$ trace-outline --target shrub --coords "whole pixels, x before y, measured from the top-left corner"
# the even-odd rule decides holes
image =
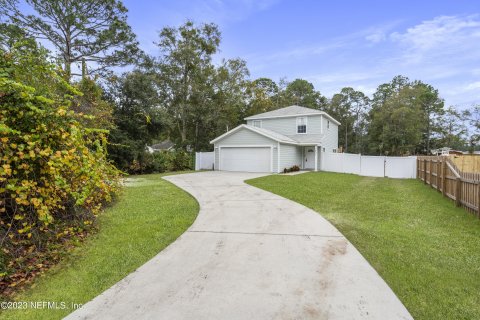
[[[8,75],[9,65],[8,54],[0,55],[0,149],[0,238],[4,261],[8,261],[0,285],[15,285],[13,275],[21,271],[25,277],[54,260],[41,255],[50,250],[55,252],[59,243],[83,232],[91,223],[104,204],[111,201],[119,186],[118,181],[119,171],[106,160],[106,143],[105,132],[86,128],[79,122],[79,116],[69,109],[66,100],[56,101],[37,94],[35,89],[15,81]]]

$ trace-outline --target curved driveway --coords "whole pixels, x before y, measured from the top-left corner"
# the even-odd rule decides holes
[[[201,172],[164,177],[169,181],[191,193],[200,203],[200,213],[193,225],[176,241],[140,268],[69,316],[68,319],[310,319],[411,319],[410,314],[383,280],[353,246],[328,222],[317,213],[295,202],[245,184],[244,180],[260,176],[262,174],[221,172]]]

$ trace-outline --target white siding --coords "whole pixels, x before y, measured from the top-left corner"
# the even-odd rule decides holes
[[[274,147],[272,151],[273,153],[273,162],[272,171],[275,172],[279,172],[278,167],[278,152],[277,147]]]
[[[283,171],[284,168],[289,168],[295,165],[301,167],[302,161],[302,154],[301,147],[299,147],[291,145],[281,144],[280,147],[280,165],[279,170]]]
[[[338,149],[338,126],[334,123],[331,121],[328,129],[328,122],[329,120],[325,117],[323,117],[323,124],[324,136],[321,144],[323,149],[324,148],[325,148],[325,152],[331,153],[334,149]]]
[[[297,133],[296,120],[297,116],[292,117],[278,118],[266,119],[262,119],[262,128],[274,131],[287,136],[296,135]],[[316,115],[314,116],[306,116],[307,120],[307,134],[321,134],[321,115]],[[247,125],[253,125],[253,120],[247,120]]]
[[[252,131],[248,129],[243,128],[238,131],[222,139],[215,144],[216,146],[229,145],[276,145],[276,141],[261,135]]]
[[[214,170],[219,170],[218,163],[219,165],[219,148],[218,150],[217,145],[215,145],[214,148],[215,155],[214,160]]]
[[[249,130],[244,128],[243,128],[238,131],[220,140],[215,143],[215,170],[219,170],[219,147],[226,146],[232,146],[237,145],[239,146],[256,145],[270,146],[277,147],[277,142],[271,139]],[[273,151],[273,171],[277,173],[277,153],[275,148]]]

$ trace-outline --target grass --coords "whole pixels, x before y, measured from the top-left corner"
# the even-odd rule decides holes
[[[127,179],[125,190],[117,203],[99,216],[99,231],[71,253],[67,258],[36,281],[33,286],[16,297],[16,301],[36,301],[65,302],[67,308],[54,310],[50,309],[37,310],[30,308],[23,310],[3,311],[0,315],[1,319],[60,319],[73,311],[72,303],[83,304],[110,287],[147,261],[171,243],[192,224],[199,210],[196,200],[188,194],[161,178],[163,175],[139,176]]]
[[[300,203],[320,213],[337,227],[355,246],[385,280],[404,304],[415,319],[480,319],[480,221],[472,215],[460,208],[456,208],[453,203],[436,191],[416,180],[397,180],[393,179],[364,177],[354,175],[318,172],[292,176],[275,175],[249,180],[249,184],[272,192]]]

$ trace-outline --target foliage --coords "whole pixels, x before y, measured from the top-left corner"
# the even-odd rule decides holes
[[[103,71],[112,66],[119,66],[133,62],[138,49],[138,44],[135,36],[127,22],[127,10],[119,0],[103,0],[99,1],[81,0],[72,1],[42,0],[28,0],[24,1],[34,10],[35,14],[27,14],[20,10],[17,0],[0,0],[0,13],[9,18],[11,23],[24,29],[27,33],[35,38],[47,40],[57,51],[59,57],[63,62],[65,75],[68,80],[71,75],[79,74],[71,71],[71,65],[86,61],[93,68],[92,72],[98,72]]]
[[[75,88],[83,94],[75,96],[75,97],[70,108],[77,113],[83,115],[87,115],[90,117],[82,117],[80,121],[86,126],[91,128],[108,129],[112,129],[113,125],[113,105],[104,99],[103,98],[103,91],[100,86],[88,77],[84,77],[79,82],[75,83]]]
[[[284,168],[283,172],[286,173],[300,171],[300,167],[296,165],[293,166],[289,168]]]
[[[114,205],[106,209],[98,218],[98,233],[93,237],[89,237],[69,254],[59,265],[36,280],[33,286],[15,297],[15,301],[64,301],[70,303],[83,304],[92,299],[119,281],[160,252],[181,235],[193,222],[199,210],[198,204],[192,196],[163,179],[163,175],[133,176],[126,179],[124,191]],[[74,310],[70,308],[63,309],[39,308],[0,310],[0,318],[6,320],[30,319],[39,320],[61,319]]]
[[[275,175],[249,180],[248,183],[275,193],[304,205],[320,213],[338,228],[369,262],[394,291],[415,319],[480,319],[480,281],[473,280],[480,278],[480,253],[478,249],[480,236],[480,220],[463,209],[455,207],[454,203],[434,190],[413,179],[394,179],[363,177],[355,175],[320,172],[291,176]]]
[[[295,79],[295,80],[287,84],[285,90],[282,90],[279,95],[280,103],[282,106],[297,105],[315,109],[324,109],[327,104],[327,100],[320,92],[316,91],[312,83],[302,79]]]
[[[146,145],[151,144],[165,129],[165,125],[166,119],[164,111],[157,108],[160,102],[155,81],[155,74],[147,70],[137,69],[124,75],[116,80],[107,90],[107,99],[113,106],[113,112],[114,128],[111,129],[108,137],[109,143],[108,148],[109,156],[121,170],[130,171],[130,165],[144,154]]]
[[[191,143],[192,139],[188,137],[188,128],[196,126],[196,118],[202,114],[202,107],[209,106],[208,100],[213,93],[211,82],[215,71],[211,61],[213,54],[217,52],[220,41],[220,32],[215,24],[206,24],[196,27],[193,22],[188,21],[178,28],[164,28],[160,33],[160,39],[157,44],[162,53],[157,65],[159,78],[158,85],[160,89],[163,105],[169,117],[171,132],[176,132],[181,144]]]
[[[14,71],[25,68],[16,64],[18,59],[12,57],[12,53],[3,53],[0,58],[0,151],[0,239],[4,257],[8,262],[5,269],[0,271],[4,278],[1,285],[16,285],[17,272],[27,272],[18,281],[23,281],[49,263],[42,260],[43,254],[60,242],[82,232],[88,227],[103,205],[112,200],[112,196],[118,189],[118,171],[106,160],[106,138],[103,132],[84,127],[79,121],[79,116],[69,109],[66,99],[51,99],[37,93],[36,89],[16,81],[18,74]],[[67,86],[61,79],[53,79],[48,83],[57,83]],[[54,72],[49,72],[42,76],[54,78],[58,77]],[[40,92],[47,89],[40,85]],[[70,91],[73,95],[76,91],[70,87]],[[33,57],[25,60],[32,61]]]
[[[368,123],[367,122],[367,114],[370,104],[370,99],[361,92],[357,91],[350,87],[344,87],[340,93],[334,95],[326,108],[326,112],[329,114],[341,123],[339,127],[339,146],[343,147],[344,152],[357,153],[364,153],[364,136],[366,133]]]
[[[131,163],[127,170],[130,173],[135,174],[158,173],[173,171],[192,170],[194,167],[193,158],[193,154],[192,154],[180,149],[181,150],[169,151],[163,151],[151,153],[145,152],[139,154]]]
[[[376,153],[388,155],[404,155],[415,154],[418,146],[421,142],[422,138],[422,109],[418,99],[416,99],[417,93],[414,87],[406,85],[386,98],[382,105],[372,110],[371,115],[371,122],[369,128],[369,137],[370,149]]]

